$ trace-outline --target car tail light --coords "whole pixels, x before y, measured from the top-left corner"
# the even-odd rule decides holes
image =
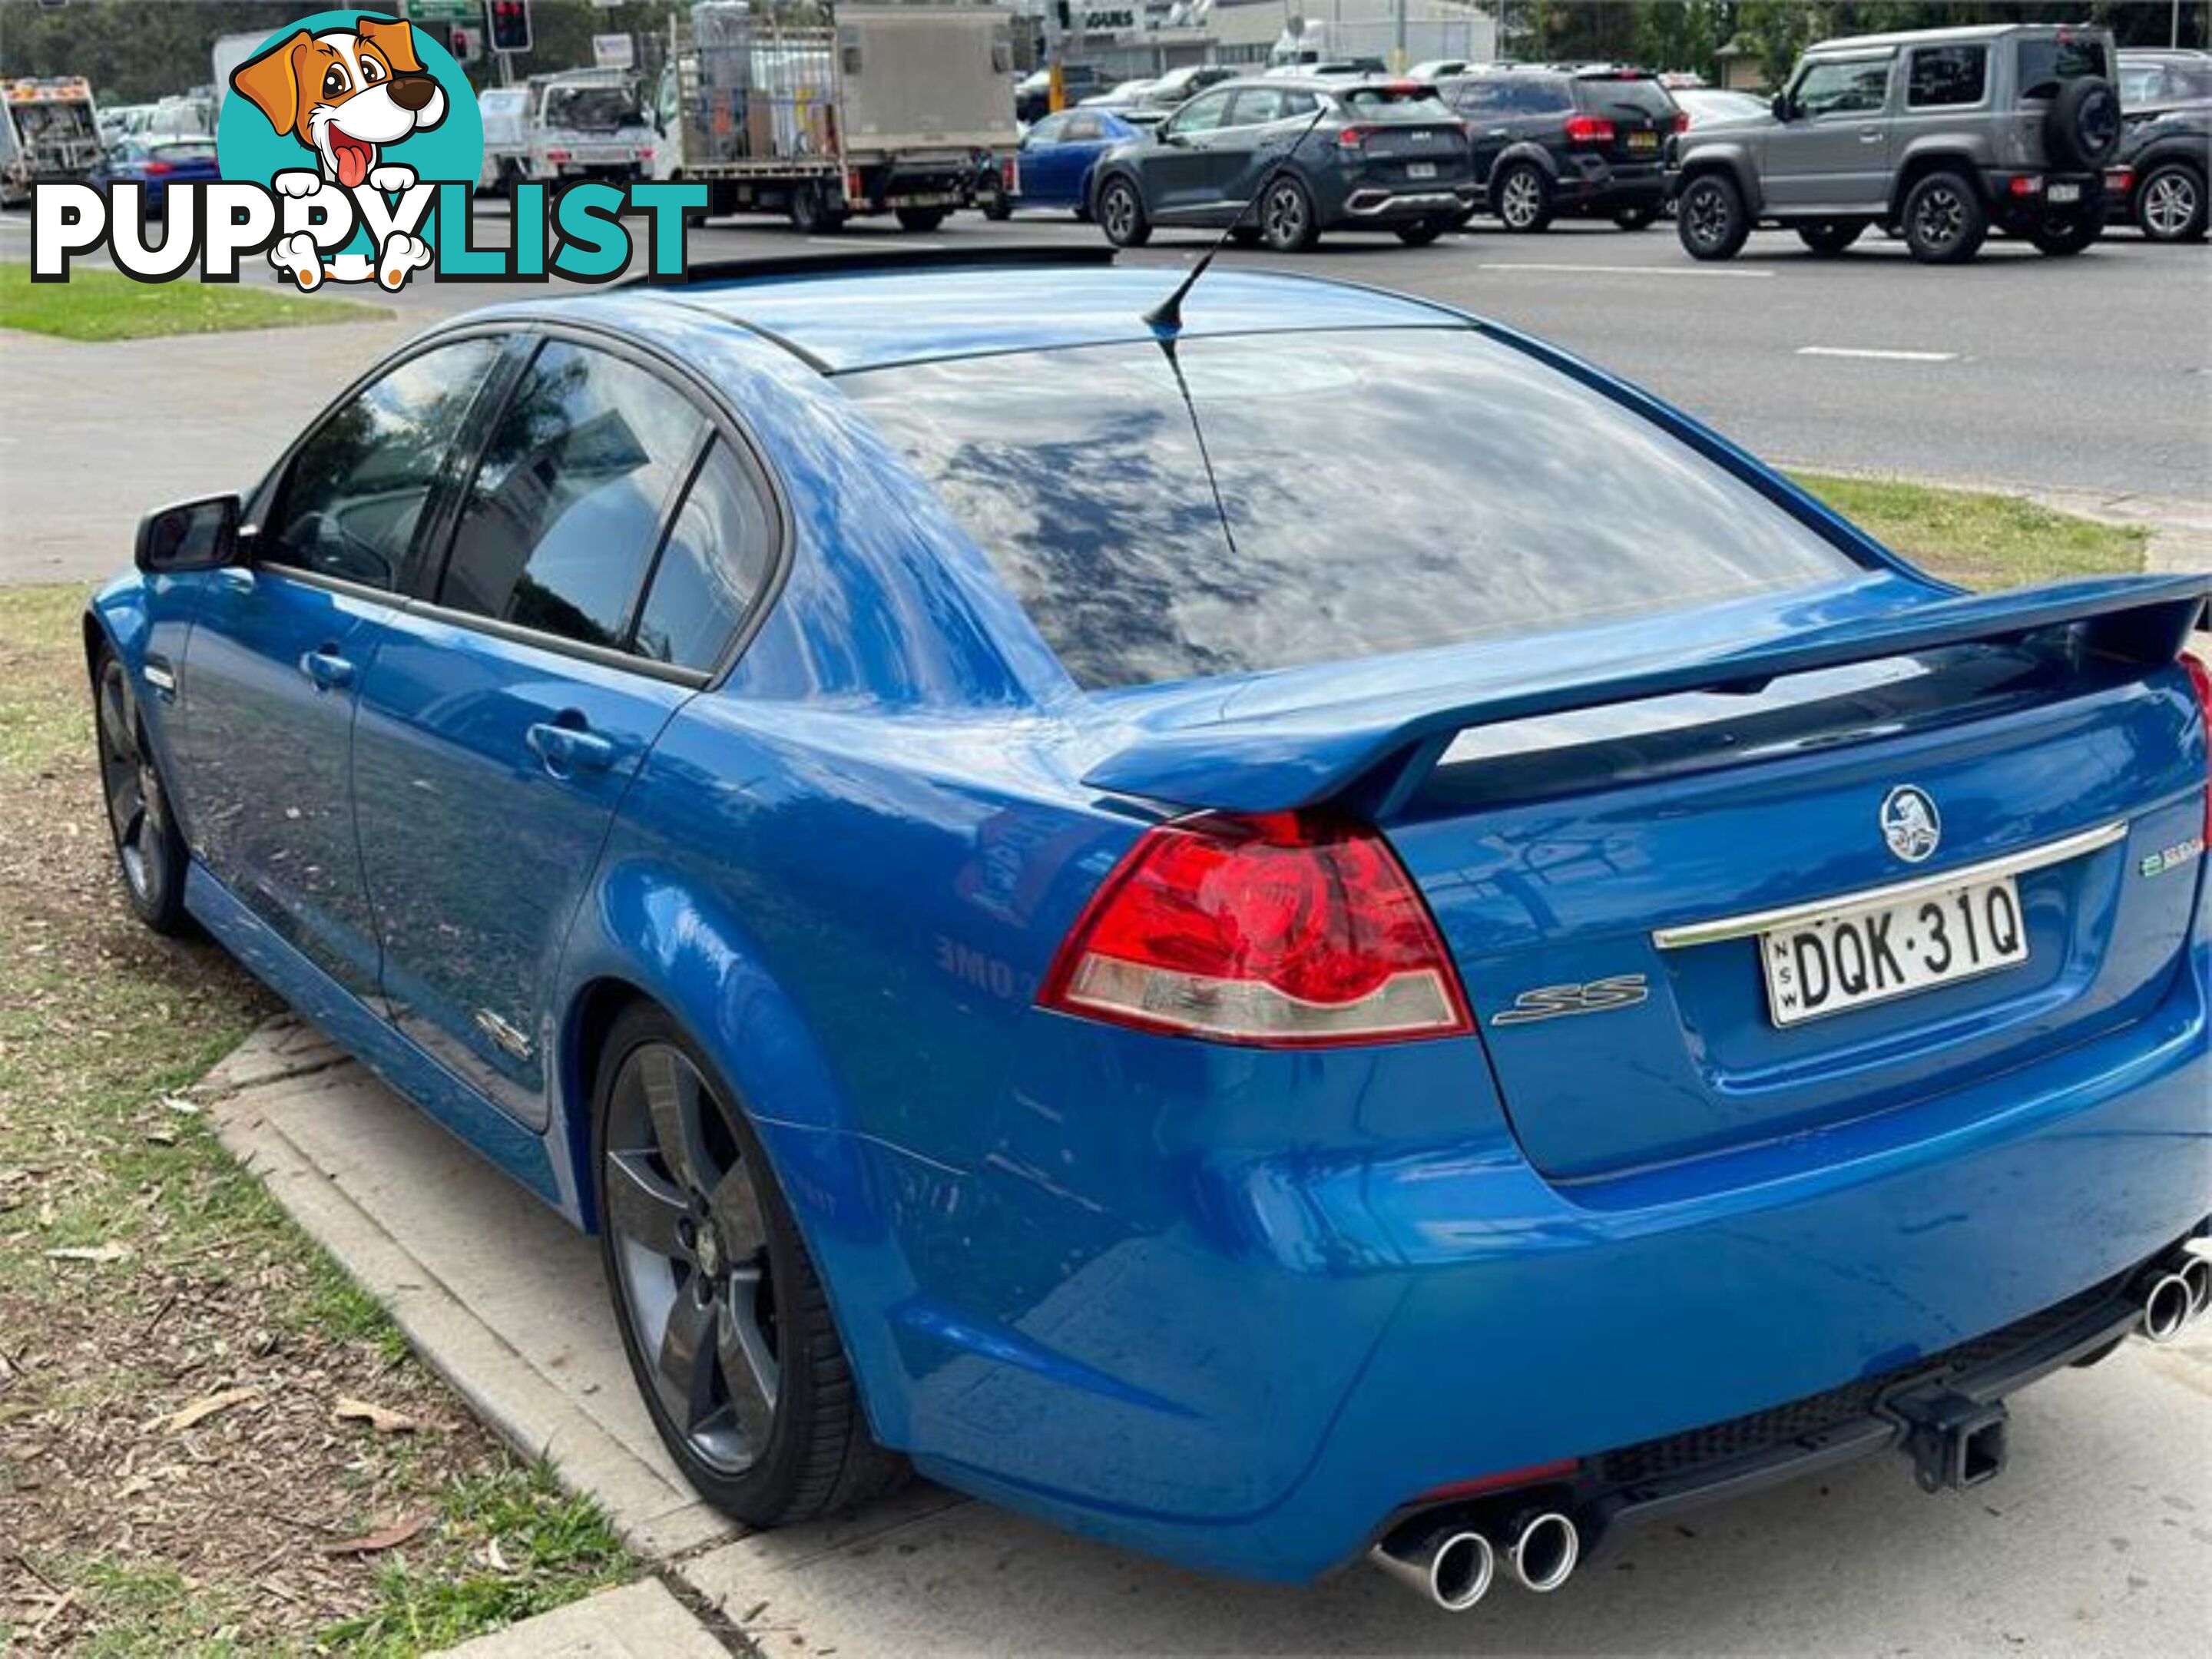
[[[1017,181],[1016,162],[1012,156],[1002,158],[1000,169],[1001,188],[1009,193],[1015,191]]]
[[[2191,682],[2203,720],[2208,751],[2207,783],[2206,839],[2212,842],[2212,667],[2193,653],[2184,653],[2180,660]]]
[[[1688,112],[1678,110],[1673,118],[1672,131],[1677,134],[1685,133],[1690,130],[1691,122]]]
[[[1569,117],[1565,125],[1565,137],[1572,143],[1611,143],[1616,136],[1613,122],[1607,118],[1586,115],[1576,115]]]
[[[571,152],[565,149],[555,148],[549,148],[545,153],[548,161],[556,165],[565,164],[571,159]]]
[[[1048,1009],[1122,1024],[1225,1042],[1276,1048],[1316,1048],[1462,1034],[1473,1029],[1455,972],[1419,893],[1380,834],[1364,826],[1299,812],[1258,816],[1196,815],[1152,828],[1101,886],[1061,946],[1038,1000]]]
[[[2015,198],[2026,198],[2039,193],[2044,181],[2038,175],[2015,175],[2009,180],[2008,187],[2010,195]]]
[[[2129,191],[2132,185],[2132,170],[2127,167],[2106,170],[2105,180],[2107,188],[2115,192],[2124,195]]]
[[[155,161],[150,161],[142,164],[140,171],[143,175],[150,177],[167,176],[174,171],[173,164]]]
[[[1370,134],[1370,129],[1358,126],[1347,126],[1339,130],[1336,141],[1340,149],[1355,149],[1361,148]]]

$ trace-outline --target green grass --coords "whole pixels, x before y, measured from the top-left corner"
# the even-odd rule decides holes
[[[107,342],[183,334],[326,325],[388,319],[390,311],[321,295],[295,295],[237,283],[204,283],[186,276],[164,283],[142,283],[105,269],[78,268],[63,283],[33,283],[27,263],[0,263],[0,326],[84,342]]]
[[[2139,573],[2143,569],[2150,532],[2140,526],[2112,525],[2058,513],[2014,496],[1994,493],[1950,489],[1893,481],[1800,472],[1794,480],[1896,551],[1941,576],[1973,588],[2001,588],[2069,577]]]
[[[444,1646],[635,1576],[598,1506],[506,1453],[412,1355],[387,1312],[309,1239],[216,1137],[210,1115],[167,1107],[275,1006],[213,945],[155,940],[123,909],[98,799],[76,588],[0,588],[0,1341],[18,1369],[0,1383],[0,1648],[21,1638],[58,1589],[71,1596],[34,1643],[97,1656],[295,1652],[310,1646],[399,1655]],[[268,1396],[193,1431],[193,1455],[144,1426],[161,1412],[243,1380]],[[386,1554],[329,1563],[319,1545],[428,1512],[434,1524]],[[415,1419],[418,1433],[388,1437],[331,1424],[331,1402],[344,1394],[376,1401]],[[126,1454],[161,1474],[151,1516],[118,1524],[115,1468]],[[97,1264],[53,1261],[48,1250],[104,1243],[127,1247],[124,1260]],[[289,1579],[290,1600],[265,1588],[272,1573]]]

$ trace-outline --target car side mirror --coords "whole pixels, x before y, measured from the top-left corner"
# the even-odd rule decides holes
[[[1164,127],[1158,131],[1158,138],[1162,143],[1171,146],[1180,147],[1185,144],[1187,141],[1182,132],[1169,128]]]
[[[167,574],[218,568],[238,562],[242,504],[238,494],[226,494],[167,506],[146,514],[138,528],[133,556],[137,569],[149,574]]]
[[[1770,106],[1771,114],[1777,121],[1788,122],[1792,117],[1792,106],[1789,94],[1784,92],[1774,94]]]

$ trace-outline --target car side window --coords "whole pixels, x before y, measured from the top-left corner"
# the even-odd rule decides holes
[[[775,548],[775,524],[769,502],[726,441],[716,438],[692,481],[653,569],[635,635],[634,651],[658,661],[705,672],[714,668],[768,579]]]
[[[1503,110],[1506,106],[1506,89],[1501,83],[1492,81],[1474,81],[1463,83],[1454,91],[1449,100],[1456,109],[1465,113],[1476,114]]]
[[[1792,94],[1794,106],[1803,115],[1814,118],[1834,114],[1880,112],[1886,104],[1890,64],[1888,59],[1820,62],[1807,67]]]
[[[1028,132],[1028,143],[1038,145],[1050,144],[1060,142],[1069,118],[1065,113],[1053,115],[1034,125]]]
[[[1285,95],[1279,88],[1246,88],[1236,94],[1225,126],[1243,127],[1265,125],[1283,119],[1286,112]]]
[[[422,352],[392,368],[329,416],[296,450],[256,551],[258,563],[320,574],[388,591],[398,589],[420,521],[466,415],[507,342],[495,337],[477,337]]]
[[[1071,117],[1059,136],[1059,142],[1068,143],[1091,142],[1103,137],[1103,121],[1097,114],[1079,114]]]
[[[1226,91],[1214,91],[1200,94],[1188,101],[1169,123],[1169,130],[1178,136],[1213,131],[1224,125],[1232,94]]]
[[[1917,108],[1974,106],[1982,102],[1985,86],[1987,50],[1978,44],[1918,48],[1911,59],[1907,92],[1907,106]]]
[[[647,371],[605,353],[556,340],[543,348],[501,412],[469,487],[438,596],[440,605],[598,647],[622,647],[672,496],[708,427],[704,417],[689,400]]]

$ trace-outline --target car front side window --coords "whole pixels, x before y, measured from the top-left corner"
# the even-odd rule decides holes
[[[1168,131],[1172,136],[1182,137],[1213,131],[1224,125],[1232,94],[1226,92],[1213,92],[1201,94],[1188,102],[1169,124]]]
[[[440,605],[593,647],[622,649],[676,488],[688,472],[707,430],[707,420],[691,403],[649,372],[608,354],[557,340],[545,344],[501,412],[467,491],[438,597]]]
[[[1799,113],[1808,118],[1878,112],[1885,106],[1890,64],[1887,59],[1818,63],[1809,66],[1800,77],[1791,100]]]
[[[477,337],[420,353],[390,370],[325,419],[295,452],[257,550],[257,562],[349,580],[386,591],[398,589],[422,516],[454,439],[506,342],[495,337]]]

